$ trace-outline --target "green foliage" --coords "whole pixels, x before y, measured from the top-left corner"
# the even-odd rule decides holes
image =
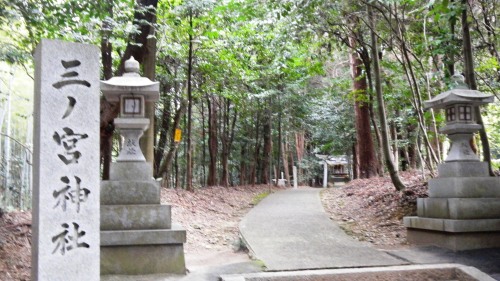
[[[488,135],[490,140],[491,152],[492,159],[500,160],[500,101],[497,99],[495,103],[488,106],[487,110],[483,110],[483,115],[485,115],[485,122]]]
[[[195,113],[194,121],[195,151],[200,159],[206,150],[206,97],[217,97],[217,101],[229,104],[230,115],[237,117],[234,148],[230,160],[231,178],[237,178],[237,167],[240,162],[250,165],[256,148],[262,145],[263,123],[270,118],[273,142],[273,160],[278,157],[278,122],[281,122],[283,139],[294,149],[293,135],[297,132],[305,132],[308,153],[350,154],[355,138],[354,102],[359,101],[367,103],[376,108],[372,88],[362,94],[353,90],[349,66],[349,54],[354,51],[367,51],[365,60],[370,63],[366,5],[374,5],[377,20],[376,33],[379,40],[384,99],[387,109],[388,120],[400,130],[399,147],[409,147],[416,142],[421,102],[445,90],[452,65],[457,73],[462,69],[461,24],[460,17],[463,7],[460,1],[438,0],[429,1],[413,0],[356,2],[311,0],[307,1],[213,0],[171,0],[159,1],[157,10],[153,11],[151,7],[138,7],[135,0],[96,1],[62,0],[10,1],[0,0],[0,60],[13,64],[30,65],[32,51],[41,38],[55,38],[99,45],[106,40],[112,44],[115,70],[131,38],[140,34],[139,25],[145,22],[133,22],[135,13],[156,12],[157,19],[155,36],[157,51],[156,80],[161,82],[161,101],[157,106],[157,116],[160,121],[166,111],[172,117],[185,98],[186,93],[189,44],[194,45],[192,81]],[[472,3],[476,26],[471,30],[475,47],[475,62],[480,90],[493,93],[500,92],[499,57],[492,48],[498,46],[499,23],[493,19],[489,30],[483,21],[488,18],[495,19],[499,8],[486,0]],[[494,157],[498,157],[500,140],[497,104],[488,110],[489,130]],[[312,176],[315,169],[314,158],[308,155],[301,165],[309,169]],[[424,112],[425,129],[433,122],[430,112]],[[178,165],[183,166],[184,147],[180,146],[178,152]],[[435,119],[438,127],[444,123],[442,114],[436,112]],[[403,42],[408,51],[410,63],[403,61]],[[205,162],[201,158],[197,173],[202,176]],[[239,159],[238,151],[248,149],[247,158]],[[373,73],[364,68],[364,77],[371,81]],[[356,40],[356,50],[350,50],[350,40]],[[410,65],[416,81],[409,78]],[[429,132],[431,139],[444,138]],[[158,133],[168,129],[158,126]],[[485,5],[483,11],[479,4]]]

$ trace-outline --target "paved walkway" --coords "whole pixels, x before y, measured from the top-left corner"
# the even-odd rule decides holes
[[[288,271],[280,274],[285,274],[289,271],[295,271],[297,275],[315,272],[321,275],[322,271],[297,271],[309,269],[321,269],[352,268],[344,270],[378,270],[372,267],[412,264],[417,265],[455,263],[476,267],[500,281],[500,249],[487,249],[458,252],[432,247],[421,247],[388,251],[381,251],[373,248],[370,244],[357,241],[346,235],[337,224],[329,219],[322,207],[319,194],[322,189],[303,188],[285,190],[270,195],[263,200],[244,217],[240,224],[240,232],[254,256],[265,264],[267,271]],[[100,279],[106,281],[217,281],[221,275],[227,275],[221,280],[244,280],[244,276],[261,271],[260,262],[250,262],[242,253],[215,253],[209,256],[204,255],[201,259],[195,255],[186,257],[190,273],[185,276],[159,275],[137,276],[107,276]]]
[[[360,242],[349,237],[325,213],[320,200],[320,188],[302,188],[300,189],[290,189],[271,194],[250,211],[243,219],[240,224],[240,231],[251,252],[255,255],[256,259],[263,261],[268,271],[296,270],[330,268],[361,267],[396,265],[408,264],[408,262],[394,257],[382,251],[372,248],[368,243]]]

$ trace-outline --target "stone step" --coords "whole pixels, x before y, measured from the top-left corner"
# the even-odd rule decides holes
[[[151,163],[147,162],[112,162],[110,168],[110,180],[115,181],[113,180],[122,181],[154,181],[153,174],[153,168]]]
[[[500,232],[500,219],[483,219],[461,220],[442,219],[436,218],[426,218],[414,216],[409,217],[404,217],[403,220],[405,227],[436,231],[455,233],[476,232]]]
[[[139,245],[117,246],[101,246],[100,253],[100,259],[101,265],[100,269],[101,275],[147,275],[167,273],[170,274],[186,274],[185,261],[183,248],[183,244],[170,244],[166,245]],[[132,280],[145,280],[143,279],[129,279]]]
[[[153,181],[102,181],[101,184],[100,200],[101,205],[123,205],[146,204],[160,204],[160,187],[158,183]]]
[[[171,229],[138,230],[121,230],[101,231],[100,238],[101,236],[101,246],[111,246],[134,245],[152,245],[175,244],[181,244],[186,242],[186,231],[179,226],[173,225]]]
[[[431,245],[450,249],[454,251],[458,251],[487,248],[495,248],[500,247],[500,219],[461,220],[435,219],[431,218],[411,217],[404,217],[404,223],[407,228],[407,240],[409,243],[423,246]]]
[[[101,230],[128,230],[151,229],[171,229],[171,205],[101,205]]]
[[[434,198],[500,198],[500,177],[474,177],[470,178],[456,177],[451,177],[447,178],[435,178],[429,180],[429,197]]]
[[[488,168],[488,164],[486,162],[473,161],[469,162],[447,162],[443,163],[438,166],[438,177],[442,178],[447,177],[485,177],[489,176]]]
[[[500,219],[500,201],[496,198],[419,198],[417,201],[417,216],[425,218],[436,218],[460,220],[467,219]]]

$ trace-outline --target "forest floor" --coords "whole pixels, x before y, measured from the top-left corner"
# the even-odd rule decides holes
[[[402,223],[402,216],[415,214],[415,202],[417,197],[425,197],[427,190],[420,175],[415,172],[404,172],[400,175],[409,188],[404,192],[396,192],[388,178],[378,178],[366,180],[355,180],[343,186],[325,189],[322,193],[323,204],[331,219],[339,223],[346,232],[359,240],[372,242],[376,248],[389,249],[406,247],[406,231]],[[239,221],[250,209],[268,194],[281,189],[264,185],[257,186],[243,186],[227,188],[219,187],[201,188],[192,193],[184,190],[162,189],[162,203],[172,205],[173,222],[182,225],[187,231],[187,242],[185,246],[185,253],[191,255],[205,255],[209,253],[237,250],[241,248],[238,230]],[[0,215],[0,280],[30,280],[31,248],[31,212],[11,212]]]

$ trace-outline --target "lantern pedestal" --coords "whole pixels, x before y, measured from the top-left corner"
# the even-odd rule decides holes
[[[450,249],[454,251],[500,247],[500,177],[488,177],[488,164],[483,162],[467,162],[462,161],[442,163],[438,168],[439,177],[429,180],[429,198],[417,198],[417,216],[404,217],[404,224],[407,228],[407,239],[409,243],[420,245],[432,245]]]
[[[131,161],[112,163],[110,171],[110,180],[101,182],[101,275],[140,275],[168,273],[173,274],[186,274],[183,245],[186,241],[186,231],[179,226],[171,223],[171,205],[161,205],[160,196],[160,188],[159,183],[153,180],[152,165],[146,162]]]

